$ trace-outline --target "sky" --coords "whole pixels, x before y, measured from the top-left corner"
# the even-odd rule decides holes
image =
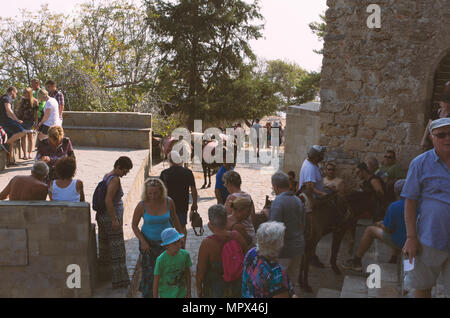
[[[302,0],[260,0],[261,12],[265,20],[265,27],[262,38],[255,41],[251,41],[251,46],[258,57],[269,60],[274,59],[280,59],[289,62],[294,62],[309,71],[319,71],[322,63],[322,56],[313,52],[313,50],[318,50],[322,47],[322,43],[318,41],[317,37],[312,33],[308,26],[309,22],[319,21],[319,14],[325,12],[326,8],[326,0],[316,0],[312,1]],[[87,0],[14,0],[14,1],[2,6],[1,13],[2,17],[15,17],[20,13],[20,9],[37,10],[42,4],[48,3],[51,12],[69,14],[75,10],[77,4],[85,2]],[[138,4],[141,0],[132,0]]]

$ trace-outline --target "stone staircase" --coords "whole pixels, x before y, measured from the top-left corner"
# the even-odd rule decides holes
[[[319,289],[316,298],[413,298],[413,291],[409,291],[403,290],[402,281],[402,273],[400,265],[401,259],[399,259],[399,263],[395,264],[387,263],[391,255],[391,249],[379,240],[374,240],[372,246],[362,259],[363,271],[371,264],[376,264],[380,266],[381,272],[381,288],[375,288],[369,289],[367,286],[367,279],[370,273],[360,273],[352,271],[343,271],[345,276],[341,291],[324,288]],[[356,237],[356,242],[354,248],[353,255],[355,252],[358,244],[367,226],[371,225],[371,222],[367,220],[362,220],[358,222]],[[444,298],[442,281],[440,277],[435,288],[432,289],[432,298]]]

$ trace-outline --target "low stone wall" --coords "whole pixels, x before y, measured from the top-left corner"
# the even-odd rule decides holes
[[[318,144],[320,132],[320,118],[319,111],[320,105],[317,103],[311,103],[307,105],[297,106],[292,106],[288,108],[287,115],[285,145],[285,153],[283,169],[286,173],[291,170],[296,173],[296,178],[298,179],[301,166],[303,162],[306,158],[308,149],[313,145]]]
[[[63,117],[63,127],[65,131],[65,135],[71,138],[73,144],[79,146],[110,148],[150,149],[151,145],[152,122],[152,118],[151,114],[134,113],[113,113],[91,112],[64,112]]]
[[[96,260],[96,252],[95,235],[92,235],[92,230],[90,214],[90,207],[88,203],[50,202],[6,202],[0,202],[0,297],[14,298],[21,297],[37,297],[41,298],[56,297],[91,297]],[[72,273],[67,271],[67,267],[73,263],[80,266],[81,287],[78,289],[71,289],[67,287],[67,280]]]

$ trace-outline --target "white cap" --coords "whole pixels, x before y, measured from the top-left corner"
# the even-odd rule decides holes
[[[169,160],[175,164],[181,164],[182,162],[182,160],[180,154],[176,151],[171,151],[169,155]]]
[[[449,126],[450,126],[450,118],[446,117],[448,118],[441,118],[434,121],[430,124],[430,133],[435,129],[442,127]]]

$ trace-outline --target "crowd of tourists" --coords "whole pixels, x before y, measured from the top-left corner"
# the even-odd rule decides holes
[[[224,163],[217,174],[215,191],[217,203],[208,209],[208,227],[213,234],[203,239],[198,252],[195,286],[198,297],[296,297],[293,286],[298,280],[301,260],[305,253],[305,243],[309,237],[308,224],[314,221],[313,209],[298,197],[304,194],[318,201],[331,196],[344,196],[348,193],[344,180],[338,177],[337,163],[325,162],[323,174],[319,165],[325,159],[326,147],[313,146],[309,150],[297,178],[295,172],[276,172],[270,179],[276,198],[265,212],[268,222],[258,223],[254,203],[250,194],[241,188],[242,180],[233,163]],[[450,119],[448,112],[450,101],[448,93],[442,99],[439,118],[429,123],[426,136],[434,147],[413,160],[406,174],[397,163],[396,151],[387,149],[381,167],[374,156],[355,166],[355,174],[361,183],[358,192],[368,195],[367,207],[375,224],[366,229],[354,257],[342,264],[342,268],[359,271],[363,270],[361,260],[375,238],[392,247],[391,262],[396,262],[400,253],[406,254],[415,267],[407,276],[407,281],[418,297],[429,297],[438,277],[442,274],[446,295],[450,294]],[[142,274],[139,289],[144,297],[177,298],[191,297],[191,256],[186,249],[187,223],[198,210],[198,195],[194,176],[190,168],[184,167],[179,152],[171,151],[168,158],[171,166],[162,172],[159,178],[151,178],[145,181],[141,201],[136,204],[132,221],[132,229],[139,241],[139,248],[142,258]],[[0,194],[0,199],[21,200],[47,200],[78,202],[85,201],[83,182],[74,178],[77,166],[73,149],[69,138],[65,138],[61,126],[63,106],[33,81],[39,102],[44,103],[40,116],[34,113],[30,118],[40,131],[36,161],[29,176],[14,177]],[[99,273],[101,279],[111,281],[114,289],[129,286],[123,230],[124,220],[123,191],[120,180],[134,167],[130,157],[120,157],[98,185],[92,201],[98,225],[99,255]],[[22,137],[25,121],[16,117],[10,106],[17,92],[12,87],[2,99],[4,112],[0,114],[1,124],[13,140]],[[28,89],[23,92],[31,105],[37,105]]]
[[[14,162],[13,155],[13,147],[16,141],[21,140],[23,155],[22,159],[27,160],[32,159],[31,155],[33,148],[34,139],[33,137],[34,133],[38,133],[37,143],[47,138],[50,127],[55,126],[62,126],[64,106],[64,96],[62,92],[56,88],[56,83],[52,80],[48,80],[45,85],[46,89],[40,88],[40,79],[33,79],[28,87],[23,90],[22,97],[15,107],[14,99],[17,99],[18,91],[15,87],[9,87],[5,95],[0,98],[0,131],[2,136],[0,144],[5,145],[9,154],[8,159],[7,166],[11,166],[18,165]]]

